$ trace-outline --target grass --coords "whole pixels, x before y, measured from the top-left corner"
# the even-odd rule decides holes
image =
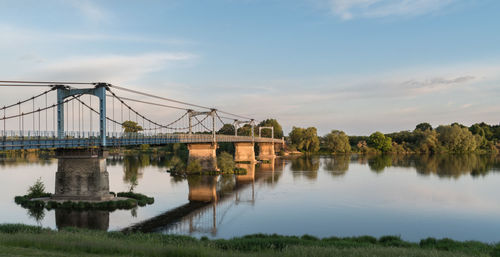
[[[111,232],[94,231],[71,228],[55,231],[33,226],[14,224],[0,225],[0,256],[200,256],[314,256],[404,256],[412,257],[423,256],[447,257],[456,256],[497,256],[497,246],[478,242],[459,242],[448,239],[425,239],[418,243],[410,243],[393,236],[382,237],[378,239],[370,236],[342,238],[333,237],[320,239],[315,237],[306,235],[301,237],[257,234],[226,240],[210,240],[206,238],[196,239],[191,237],[171,235]]]

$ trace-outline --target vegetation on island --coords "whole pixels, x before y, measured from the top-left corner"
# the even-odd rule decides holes
[[[135,256],[301,256],[397,256],[434,256],[439,257],[500,256],[500,245],[471,241],[460,242],[445,238],[441,239],[430,238],[424,239],[417,243],[405,241],[397,236],[385,236],[378,238],[370,236],[347,237],[341,238],[336,237],[320,238],[308,235],[298,236],[289,236],[257,234],[229,239],[209,239],[205,237],[198,239],[192,237],[176,235],[151,234],[96,231],[74,228],[64,228],[58,231],[40,227],[16,224],[1,224],[0,229],[0,252],[7,256]]]
[[[34,185],[30,186],[26,195],[20,196],[15,196],[14,200],[16,204],[20,205],[24,208],[32,210],[43,210],[44,208],[48,210],[55,209],[80,210],[102,210],[113,211],[119,209],[131,209],[139,206],[143,206],[154,203],[154,198],[139,193],[135,193],[131,191],[127,192],[120,192],[116,194],[112,192],[109,193],[115,196],[124,198],[126,199],[114,199],[106,201],[59,201],[42,198],[49,198],[53,195],[45,191],[45,187],[40,177]]]

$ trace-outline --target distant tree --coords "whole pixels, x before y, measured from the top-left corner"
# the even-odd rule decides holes
[[[351,151],[351,147],[349,143],[349,137],[342,131],[336,130],[332,130],[331,132],[324,137],[324,146],[329,152],[336,153],[346,153]]]
[[[380,151],[385,152],[389,152],[392,148],[392,140],[390,137],[386,137],[385,135],[380,132],[376,132],[372,134],[371,134],[368,141],[368,145]]]
[[[414,147],[416,152],[427,153],[436,153],[440,151],[440,145],[437,132],[434,130],[416,130],[414,133],[416,140]]]
[[[217,131],[217,134],[228,135],[234,135],[234,126],[231,124],[224,124],[222,128]]]
[[[276,119],[268,119],[264,120],[258,124],[258,127],[263,127],[265,126],[274,128],[274,138],[280,139],[282,138],[284,134],[283,133],[282,127]],[[265,137],[271,137],[271,131],[269,130],[262,130],[262,136]],[[259,132],[257,131],[256,131],[257,133]]]
[[[421,123],[416,126],[415,130],[425,131],[428,130],[433,130],[432,126],[430,126],[432,125],[426,122],[422,123]]]
[[[457,153],[461,153],[472,152],[476,150],[480,144],[482,138],[478,135],[473,135],[468,129],[457,124],[446,126],[439,126],[436,130],[439,134],[438,138],[440,143],[450,152]]]
[[[297,150],[307,152],[317,152],[319,149],[319,139],[317,135],[317,131],[315,127],[310,127],[306,129],[302,128],[294,127],[293,128],[289,135],[292,144]]]
[[[124,130],[124,132],[131,133],[136,133],[143,130],[142,126],[138,125],[138,123],[133,121],[125,121],[122,123],[122,127]]]

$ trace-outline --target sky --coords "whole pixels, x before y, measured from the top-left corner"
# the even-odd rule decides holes
[[[14,1],[0,0],[0,80],[102,81],[167,97],[214,107],[258,119],[277,118],[287,134],[293,127],[316,127],[320,136],[334,129],[342,130],[351,135],[368,135],[374,131],[389,132],[413,129],[419,122],[428,122],[435,126],[457,122],[467,125],[483,121],[490,124],[500,124],[500,106],[497,101],[500,93],[500,1],[490,0],[258,0],[126,1],[20,0]],[[0,89],[0,102],[7,104],[21,96],[20,91]],[[164,119],[161,112],[154,112],[154,118]]]

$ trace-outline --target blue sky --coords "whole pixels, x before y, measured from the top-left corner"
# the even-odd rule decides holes
[[[413,129],[417,123],[426,121],[435,126],[456,121],[467,125],[483,121],[492,124],[500,123],[500,106],[497,99],[500,94],[500,1],[484,0],[226,0],[200,1],[81,1],[61,0],[33,1],[2,1],[0,5],[0,76],[3,80],[51,80],[104,81],[169,97],[211,106],[261,119],[275,117],[282,123],[287,133],[293,126],[315,126],[322,135],[333,129],[341,129],[350,134],[368,134],[374,131],[388,132]],[[0,99],[4,103],[20,92],[3,90]],[[156,119],[167,119],[158,113],[151,113]]]

